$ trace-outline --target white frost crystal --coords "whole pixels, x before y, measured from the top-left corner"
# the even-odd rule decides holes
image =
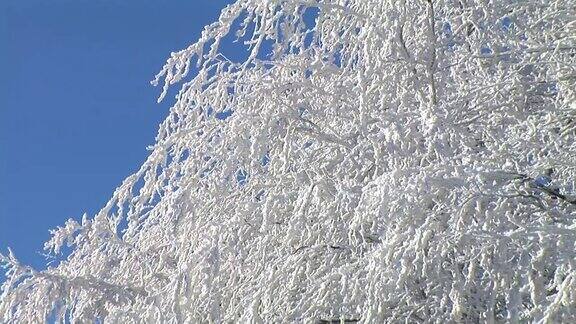
[[[45,246],[56,253],[68,242],[73,250],[65,260],[41,272],[20,264],[12,254],[1,258],[9,273],[0,298],[0,322],[40,322],[50,318],[75,322],[97,321],[125,323],[272,322],[505,322],[576,322],[576,207],[570,198],[576,177],[576,7],[572,1],[504,1],[282,0],[240,0],[224,9],[218,21],[206,27],[197,43],[171,56],[154,83],[164,82],[163,98],[169,86],[182,81],[181,92],[160,129],[148,160],[116,190],[108,204],[94,217],[66,223]],[[246,61],[232,62],[219,52],[219,45],[230,32],[250,46]],[[543,169],[552,169],[556,192],[533,183]]]

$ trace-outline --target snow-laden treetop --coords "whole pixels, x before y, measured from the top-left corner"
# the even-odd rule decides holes
[[[18,262],[11,252],[1,259],[9,272],[0,297],[0,322],[97,321],[125,323],[272,322],[491,322],[510,321],[576,322],[576,210],[574,190],[576,171],[576,8],[574,1],[396,0],[241,0],[223,9],[218,21],[206,27],[197,42],[171,56],[153,83],[163,85],[162,99],[171,85],[181,83],[181,88],[166,120],[162,123],[148,159],[137,172],[126,179],[98,215],[70,221],[55,231],[46,248],[57,255],[67,243],[73,252],[59,263],[40,272]],[[219,51],[219,44],[234,36],[250,48],[245,61],[231,61]]]

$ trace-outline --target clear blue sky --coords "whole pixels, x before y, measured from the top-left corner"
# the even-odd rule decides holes
[[[146,146],[154,143],[157,127],[173,102],[172,96],[158,106],[156,99],[160,89],[152,87],[149,83],[171,52],[182,48],[196,40],[204,26],[217,18],[221,8],[231,1],[218,0],[0,0],[0,250],[5,252],[8,245],[24,263],[40,268],[46,261],[41,255],[43,244],[49,237],[48,230],[62,224],[69,218],[80,219],[84,211],[92,216],[102,207],[122,180],[136,170],[147,156]]]

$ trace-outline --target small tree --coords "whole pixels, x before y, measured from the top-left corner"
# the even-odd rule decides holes
[[[19,263],[12,254],[1,258],[9,271],[0,302],[0,318],[8,322],[36,322],[52,317],[62,321],[151,322],[274,322],[287,321],[438,322],[521,321],[576,322],[576,210],[572,197],[576,167],[576,9],[572,1],[396,0],[241,0],[223,9],[219,21],[207,26],[198,42],[172,55],[153,83],[164,82],[161,100],[171,84],[183,82],[177,100],[160,129],[150,155],[139,171],[127,178],[99,214],[57,229],[45,248],[57,254],[65,243],[73,247],[70,256],[56,265],[40,272]],[[232,32],[249,47],[249,58],[235,63],[219,53],[219,44]]]

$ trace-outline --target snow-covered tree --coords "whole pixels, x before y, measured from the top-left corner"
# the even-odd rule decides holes
[[[0,299],[0,321],[26,323],[41,322],[48,318],[73,322],[97,321],[127,323],[266,322],[494,322],[509,321],[576,322],[576,5],[570,0],[414,0],[240,0],[222,10],[219,20],[205,28],[200,39],[184,50],[173,53],[153,83],[164,83],[161,100],[171,84],[182,83],[173,108],[161,126],[149,157],[137,172],[127,178],[97,216],[70,221],[56,230],[45,248],[56,254],[68,243],[71,253],[44,271],[21,264],[11,252],[1,258],[8,271]],[[247,45],[247,58],[231,62],[218,46],[232,37]]]

